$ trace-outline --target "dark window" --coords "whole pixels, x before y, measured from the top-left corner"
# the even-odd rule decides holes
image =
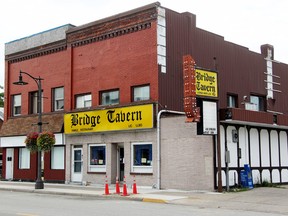
[[[238,107],[238,99],[237,95],[229,94],[227,96],[227,107],[236,108]]]

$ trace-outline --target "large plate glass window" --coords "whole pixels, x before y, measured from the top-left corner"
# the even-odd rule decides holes
[[[19,169],[30,169],[30,151],[26,148],[19,148]]]
[[[108,91],[102,92],[100,93],[101,97],[101,105],[106,105],[119,104],[119,90],[110,90],[112,91]]]
[[[152,173],[153,171],[152,164],[153,166],[152,155],[152,143],[132,143],[131,159],[132,163],[132,172],[137,173]]]
[[[88,170],[91,172],[106,172],[106,145],[104,144],[90,144],[89,147],[89,155]]]
[[[20,94],[18,95],[14,95],[13,98],[12,112],[13,116],[16,116],[21,115],[21,96]]]
[[[65,151],[63,150],[65,150],[64,146],[54,146],[51,150],[51,169],[59,169],[63,170],[64,168],[64,163],[65,157],[64,158]]]

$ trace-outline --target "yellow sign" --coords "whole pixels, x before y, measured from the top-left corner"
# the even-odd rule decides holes
[[[153,104],[147,104],[149,105],[134,106],[119,108],[113,108],[109,109],[84,112],[65,114],[64,119],[64,128],[66,134],[77,133],[93,132],[114,131],[121,130],[142,129],[153,128]]]
[[[218,97],[218,88],[217,77],[217,73],[215,72],[206,71],[201,69],[196,69],[196,95],[199,96],[214,97]]]

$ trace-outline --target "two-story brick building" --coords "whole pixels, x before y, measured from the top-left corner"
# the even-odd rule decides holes
[[[196,16],[190,13],[179,13],[166,8],[158,2],[80,26],[66,25],[31,36],[7,43],[5,53],[5,119],[1,134],[1,145],[5,159],[3,163],[3,176],[7,179],[36,180],[36,155],[26,150],[24,142],[26,133],[37,130],[33,123],[37,123],[37,86],[32,82],[24,87],[12,85],[18,78],[20,69],[34,76],[43,78],[43,123],[43,130],[53,131],[56,136],[56,144],[50,153],[44,153],[44,181],[71,182],[90,182],[94,184],[104,184],[106,175],[110,183],[115,183],[117,177],[132,182],[134,174],[139,185],[164,188],[199,189],[211,190],[219,184],[226,184],[225,173],[229,168],[229,185],[238,184],[240,171],[245,163],[251,165],[255,180],[260,182],[267,178],[275,182],[288,182],[287,119],[287,105],[285,101],[286,88],[278,83],[285,83],[288,66],[273,60],[273,46],[268,45],[262,46],[261,54],[252,52],[247,48],[225,41],[223,37],[196,27]],[[198,95],[198,105],[203,110],[206,104],[202,101],[218,102],[220,114],[218,135],[197,135],[197,123],[185,123],[183,100],[183,56],[188,54],[192,55],[198,67],[218,71],[219,93],[216,98],[209,98]],[[225,163],[225,150],[230,152],[231,163]],[[236,140],[231,140],[235,133],[239,135]],[[208,114],[202,111],[202,119]],[[29,77],[22,77],[28,81]],[[216,181],[220,177],[222,181]]]

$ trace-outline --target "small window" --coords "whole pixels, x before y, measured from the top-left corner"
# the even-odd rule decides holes
[[[109,91],[101,92],[101,105],[106,105],[119,104],[119,90],[112,90],[114,91]]]
[[[238,101],[237,95],[227,95],[227,107],[235,108],[239,107],[238,106],[237,100]]]
[[[80,95],[76,96],[76,109],[83,108],[91,107],[92,103],[92,99],[90,98],[92,98],[91,94],[86,94],[84,95]]]
[[[12,115],[15,116],[21,115],[21,96],[20,94],[18,95],[14,95],[12,101],[13,105],[12,103]]]
[[[52,148],[51,153],[51,169],[63,170],[64,168],[64,164],[65,156],[64,158],[65,152],[65,148],[62,146],[56,146]]]
[[[26,148],[19,148],[19,169],[30,169],[30,151]]]
[[[153,172],[152,167],[153,163],[152,158],[152,144],[150,143],[132,143],[132,172],[141,173],[151,173]]]
[[[265,111],[265,97],[258,96],[252,95],[250,97],[250,103],[254,105],[253,107],[255,108],[252,110],[257,111]]]
[[[106,145],[104,144],[93,144],[89,145],[89,164],[89,171],[94,172],[106,172]]]
[[[38,102],[38,91],[36,92],[31,92],[30,95],[30,114],[35,114],[39,113]],[[41,106],[43,112],[43,96],[41,99]]]
[[[149,100],[150,98],[150,86],[148,85],[144,85],[146,86],[141,86],[133,87],[133,100],[134,102],[137,101]]]
[[[64,88],[62,87],[58,88],[54,88],[53,91],[54,100],[53,101],[54,107],[54,111],[59,111],[64,109]]]

